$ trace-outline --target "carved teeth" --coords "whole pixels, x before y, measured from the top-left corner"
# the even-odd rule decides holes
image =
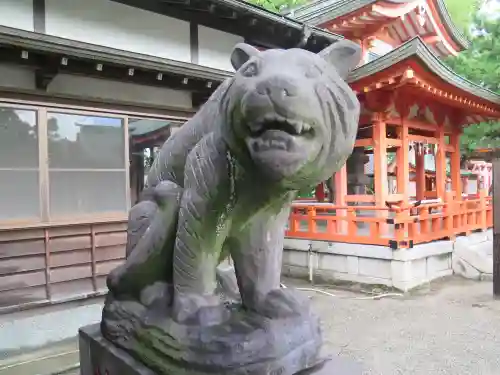
[[[287,150],[288,148],[288,142],[284,141],[285,140],[273,139],[265,139],[259,138],[254,141],[253,146],[254,150],[257,151],[263,151],[272,149]]]
[[[312,129],[310,125],[301,121],[291,120],[276,114],[271,115],[267,115],[259,121],[250,125],[251,132],[259,133],[264,132],[267,130],[281,130],[294,135],[300,135],[306,132],[308,132]]]

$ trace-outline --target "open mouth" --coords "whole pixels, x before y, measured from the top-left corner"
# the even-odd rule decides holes
[[[298,142],[299,138],[312,134],[313,130],[311,126],[307,123],[299,120],[293,120],[284,118],[277,115],[263,117],[262,121],[254,122],[248,126],[251,134],[249,141],[251,149],[256,152],[271,151],[280,151],[295,152],[299,147]]]
[[[298,136],[305,135],[312,132],[312,128],[311,125],[303,121],[293,119],[289,119],[275,114],[266,116],[262,119],[249,125],[250,132],[253,137],[257,137],[262,136],[265,132],[274,130],[283,132],[293,136]]]

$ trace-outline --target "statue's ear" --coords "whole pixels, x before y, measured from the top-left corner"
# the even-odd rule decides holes
[[[319,52],[319,56],[320,56],[335,67],[337,71],[342,78],[346,78],[351,71],[360,63],[362,55],[362,51],[360,46],[354,42],[347,40],[342,40],[332,44]]]
[[[235,70],[237,70],[244,64],[253,56],[257,55],[259,52],[259,50],[252,46],[248,44],[244,43],[238,43],[234,48],[231,55],[231,63]]]

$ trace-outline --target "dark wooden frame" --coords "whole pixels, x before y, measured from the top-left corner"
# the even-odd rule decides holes
[[[194,22],[201,25],[243,37],[246,42],[266,48],[294,48],[300,44],[303,36],[304,23],[283,15],[273,13],[262,8],[241,0],[111,0],[116,2],[183,20],[187,22]],[[330,44],[342,39],[343,36],[311,26],[311,36],[302,48],[315,52],[318,52]]]
[[[67,217],[60,220],[50,220],[49,212],[42,210],[42,215],[46,220],[41,219],[0,223],[0,314],[105,295],[106,291],[105,281],[107,273],[122,262],[125,256],[127,211],[111,214]],[[156,114],[150,112],[128,111],[124,108],[109,110],[109,105],[92,106],[96,103],[70,104],[61,104],[57,99],[46,97],[31,97],[30,101],[17,99],[13,93],[11,98],[4,99],[0,98],[0,104],[38,110],[38,122],[39,144],[46,145],[46,115],[47,109],[80,114],[116,116],[123,118],[127,124],[129,117],[160,118],[183,123],[190,117],[191,113],[183,113],[182,117],[174,111],[170,116],[164,113]],[[48,170],[47,164],[42,162],[47,154],[47,147],[39,147],[40,158],[39,162],[41,207],[47,207],[48,181],[44,180],[47,176]],[[126,125],[123,132],[127,139],[125,150],[126,186],[128,199],[130,201],[128,137]]]

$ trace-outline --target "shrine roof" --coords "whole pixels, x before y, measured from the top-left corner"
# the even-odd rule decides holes
[[[164,139],[166,134],[170,133],[171,126],[179,126],[183,123],[177,121],[167,120],[162,120],[142,119],[132,120],[132,118],[129,122],[129,135],[133,144],[140,144],[149,142],[153,142],[158,139]]]
[[[469,44],[466,38],[454,24],[443,0],[318,0],[292,10],[288,14],[296,19],[316,26],[323,27],[340,34],[345,35],[358,32],[362,34],[371,31],[375,31],[386,25],[391,38],[399,43],[403,43],[417,35],[433,37],[438,37],[444,45],[435,52],[444,55],[457,52],[467,48]],[[423,19],[425,23],[420,25],[417,19],[421,7],[428,13]]]
[[[220,83],[234,74],[232,72],[203,66],[197,64],[158,57],[57,37],[8,27],[0,26],[0,62],[22,65],[34,69],[41,79],[36,79],[36,87],[40,90],[45,90],[52,79],[59,73],[75,74],[97,78],[118,80],[126,82],[159,87],[165,87],[190,91],[195,95],[206,96],[213,92]],[[181,110],[172,108],[172,113],[177,112],[183,117],[192,115],[192,110]],[[133,69],[132,76],[129,69]],[[101,69],[96,68],[101,64]]]
[[[420,37],[417,36],[399,47],[380,57],[354,70],[348,77],[348,81],[355,91],[369,91],[379,89],[394,89],[403,85],[408,85],[440,101],[445,101],[449,104],[466,109],[471,113],[480,113],[486,118],[500,118],[500,95],[476,84],[456,74],[437,57],[433,54]]]
[[[301,41],[304,24],[299,20],[275,13],[242,0],[191,0],[187,1],[143,0],[112,0],[112,1],[201,25],[243,37],[247,43],[253,44],[267,48],[293,48]],[[326,30],[311,26],[311,37],[303,48],[314,52],[318,52],[335,41],[342,40],[343,36],[332,33]]]

